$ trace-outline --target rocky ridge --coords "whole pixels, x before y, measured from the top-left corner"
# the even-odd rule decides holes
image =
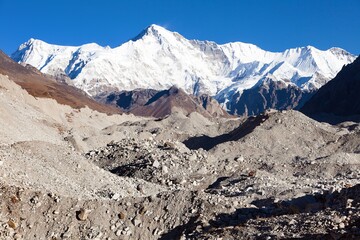
[[[183,90],[173,86],[166,90],[160,91],[149,89],[138,89],[131,91],[113,92],[109,94],[104,93],[94,97],[100,102],[118,107],[125,112],[132,113],[139,116],[150,116],[160,118],[162,118],[176,111],[181,111],[187,115],[193,112],[196,112],[208,118],[226,117],[230,117],[224,109],[220,106],[216,100],[209,96],[204,94],[198,97],[187,94]]]

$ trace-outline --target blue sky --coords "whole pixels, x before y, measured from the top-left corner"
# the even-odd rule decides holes
[[[29,1],[11,0],[0,0],[0,18],[1,26],[0,49],[9,54],[16,50],[19,45],[32,37],[51,43],[63,45],[79,45],[91,42],[95,42],[101,45],[115,47],[134,37],[144,28],[153,23],[163,26],[170,30],[175,31],[190,39],[210,40],[220,43],[239,41],[253,43],[266,50],[275,51],[282,51],[286,48],[311,45],[321,49],[327,49],[333,46],[341,47],[355,54],[360,54],[360,0],[176,0],[77,0],[33,0]]]

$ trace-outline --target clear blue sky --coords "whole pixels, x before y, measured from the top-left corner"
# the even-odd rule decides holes
[[[0,21],[1,25],[0,48],[8,54],[16,50],[19,45],[32,37],[51,43],[63,45],[79,45],[91,42],[95,42],[101,45],[115,47],[134,37],[143,29],[153,23],[163,26],[170,30],[175,31],[190,39],[210,40],[220,43],[239,41],[253,43],[266,50],[279,51],[292,47],[311,45],[321,49],[327,49],[333,46],[341,47],[355,54],[360,54],[360,0],[176,0],[47,0],[0,0]]]

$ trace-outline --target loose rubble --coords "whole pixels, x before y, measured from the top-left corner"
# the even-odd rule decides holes
[[[103,115],[88,110],[78,111],[46,101],[31,98],[21,89],[5,81],[0,89],[0,102],[11,112],[9,126],[0,126],[0,239],[227,239],[360,239],[360,123],[346,122],[335,126],[313,120],[296,111],[271,111],[249,119],[205,120],[195,114],[185,115],[179,112],[162,119],[141,119],[126,115],[115,117]],[[16,129],[22,127],[22,135]]]
[[[182,188],[192,188],[201,184],[207,176],[215,171],[212,157],[208,157],[205,150],[189,150],[181,142],[167,141],[158,141],[151,138],[142,140],[130,139],[124,139],[118,142],[110,142],[106,147],[91,151],[85,154],[86,157],[97,165],[117,175],[135,178],[143,179],[147,181],[172,187],[177,189]]]

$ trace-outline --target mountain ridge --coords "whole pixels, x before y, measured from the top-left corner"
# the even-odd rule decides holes
[[[0,74],[8,76],[8,78],[23,88],[31,95],[37,98],[51,98],[57,101],[58,103],[70,106],[77,109],[83,108],[87,106],[91,109],[108,114],[119,114],[121,113],[120,109],[105,105],[97,102],[91,98],[84,92],[77,88],[69,85],[60,80],[51,77],[42,73],[35,68],[28,65],[23,66],[15,62],[0,50]]]
[[[94,96],[100,93],[125,90],[130,91],[138,88],[162,90],[175,86],[184,89],[187,94],[200,95],[204,93],[214,97],[226,108],[229,101],[236,92],[240,94],[245,90],[253,87],[268,74],[274,75],[277,79],[297,86],[303,90],[316,90],[333,78],[340,69],[354,60],[355,56],[340,48],[333,48],[323,51],[311,46],[288,49],[282,52],[270,52],[262,49],[253,44],[238,42],[219,44],[211,41],[189,40],[176,32],[171,32],[157,25],[150,25],[137,36],[115,48],[103,47],[94,43],[77,46],[68,46],[52,45],[40,40],[31,39],[20,46],[18,50],[12,54],[12,58],[18,62],[30,64],[44,73],[52,75],[65,74],[71,78],[75,86]]]
[[[165,90],[143,89],[139,89],[128,91],[113,92],[109,94],[101,94],[95,97],[95,99],[102,103],[116,106],[125,112],[132,113],[139,116],[149,116],[158,118],[162,118],[167,116],[174,112],[180,111],[186,115],[196,112],[207,118],[216,118],[220,117],[227,118],[231,117],[218,103],[216,100],[207,95],[195,96],[186,93],[182,90],[174,86]]]
[[[360,99],[358,95],[360,90],[360,56],[354,62],[348,65],[343,67],[341,71],[337,74],[335,78],[330,81],[321,88],[318,91],[303,107],[301,111],[309,115],[330,114],[343,117],[348,117],[356,115],[360,116]]]

